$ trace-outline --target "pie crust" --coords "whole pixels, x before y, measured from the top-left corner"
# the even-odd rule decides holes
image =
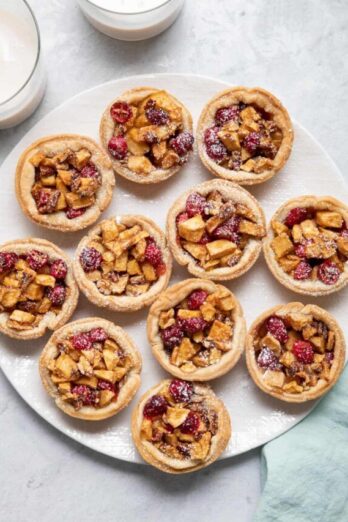
[[[141,382],[140,375],[142,364],[141,356],[129,335],[120,327],[109,321],[95,317],[77,320],[66,325],[54,333],[44,348],[40,357],[39,369],[42,382],[49,395],[54,399],[57,406],[68,415],[81,419],[94,421],[108,418],[116,414],[126,407],[136,394]],[[94,329],[102,330],[111,344],[106,351],[110,356],[106,359],[98,356],[99,364],[94,362],[97,356],[88,358],[91,350],[74,350],[72,343],[64,345],[64,341],[69,341],[72,337],[82,333],[89,333]],[[102,406],[97,406],[73,399],[74,396],[79,396],[70,385],[80,387],[80,393],[85,390],[104,402]],[[56,369],[57,384],[51,379],[55,372],[49,367],[57,368],[57,362],[62,354],[72,366],[64,360],[63,371]],[[97,341],[98,348],[94,348],[95,353],[103,353],[105,345]],[[91,387],[86,383],[92,383],[93,379],[98,379],[97,389],[95,384]],[[117,390],[117,396],[110,399],[113,393],[110,388]],[[66,354],[73,354],[77,360],[76,362]],[[116,376],[116,389],[111,383]],[[121,358],[112,355],[116,353],[123,354]],[[62,343],[62,350],[58,350],[58,343]],[[101,379],[104,374],[111,380]],[[78,379],[73,376],[73,372],[78,375]],[[115,374],[120,373],[111,377],[107,374]],[[125,367],[127,371],[124,375]],[[95,372],[99,372],[96,377]],[[99,389],[99,385],[104,387]]]
[[[98,306],[121,312],[136,311],[152,303],[167,286],[170,278],[172,267],[172,259],[165,236],[161,230],[153,221],[146,217],[137,215],[126,215],[110,218],[99,223],[84,236],[77,247],[74,263],[74,271],[77,282],[81,290],[91,302]],[[143,251],[133,255],[135,245],[142,241],[146,242],[152,238],[158,251],[161,263],[157,266],[149,267],[149,262],[145,259]],[[100,267],[96,270],[85,272],[81,264],[82,255],[92,248],[104,256]],[[131,230],[136,233],[126,238],[121,235],[123,227],[126,231]],[[122,255],[126,256],[125,263]],[[121,268],[119,262],[123,265]]]
[[[172,95],[165,91],[150,87],[137,87],[127,91],[111,102],[104,111],[100,125],[100,136],[103,147],[111,159],[115,172],[133,182],[144,184],[158,183],[174,175],[188,159],[191,153],[193,143],[192,128],[192,117],[186,107]],[[156,108],[160,108],[164,117],[168,119],[167,123],[154,125],[147,118],[145,114],[145,104],[150,99],[156,101]],[[118,123],[111,115],[111,110],[118,102],[125,102],[126,106],[130,107],[130,119],[123,123]],[[169,142],[174,137],[183,132],[190,134],[188,141],[179,155],[173,149]],[[122,136],[121,151],[117,150],[116,154],[110,154],[109,141],[115,136]],[[152,135],[145,142],[145,131]],[[137,123],[133,124],[137,118]],[[117,157],[117,153],[122,155]]]
[[[16,193],[20,206],[27,217],[40,226],[61,231],[76,231],[87,227],[94,223],[111,202],[115,179],[111,163],[100,147],[91,139],[82,135],[66,134],[58,134],[40,139],[31,144],[21,155],[16,168]],[[38,205],[33,196],[34,190],[39,199],[40,191],[50,195],[52,203],[42,207],[41,213]],[[47,166],[49,176],[40,177],[40,161],[47,162],[52,166]],[[96,176],[93,180],[83,167],[91,165]],[[75,167],[64,158],[68,150]],[[71,178],[74,179],[74,190],[72,190]],[[55,195],[59,196],[54,207]],[[58,207],[63,210],[53,210]],[[76,156],[77,151],[81,156]]]
[[[209,386],[197,383],[185,383],[185,381],[175,381],[178,385],[186,384],[193,389],[193,394],[190,400],[199,402],[175,402],[169,391],[169,387],[173,380],[164,380],[147,391],[140,400],[132,415],[132,433],[135,444],[140,454],[145,461],[164,472],[175,474],[186,473],[196,471],[213,463],[225,449],[231,436],[231,427],[229,415],[223,403],[215,394]],[[148,400],[155,395],[165,394],[171,410],[167,409],[167,421],[169,415],[174,416],[178,413],[185,413],[182,408],[187,409],[195,408],[204,412],[209,424],[205,424],[206,433],[200,436],[200,440],[192,440],[188,442],[181,443],[181,450],[188,448],[186,457],[176,454],[175,441],[169,436],[178,434],[178,428],[166,432],[163,436],[163,440],[159,444],[171,439],[172,443],[167,443],[166,447],[172,448],[172,456],[164,452],[150,440],[146,440],[143,430],[143,419],[149,430],[149,424],[143,414],[144,408]],[[149,423],[153,434],[157,435],[160,430],[153,431],[152,418]],[[208,428],[213,430],[210,437]],[[164,418],[159,416],[156,420],[160,420]],[[187,440],[195,437],[187,436]],[[200,425],[204,426],[201,419]],[[174,423],[178,426],[178,422]]]
[[[269,92],[259,87],[249,88],[239,86],[227,89],[215,95],[205,106],[200,116],[197,128],[197,134],[198,152],[203,163],[212,174],[242,185],[251,185],[261,183],[272,177],[283,168],[291,152],[293,140],[293,131],[292,124],[287,111],[277,98]],[[236,108],[236,119],[220,118],[216,121],[216,112],[220,109],[232,107]],[[255,150],[245,148],[245,137],[251,134],[256,139]],[[207,152],[206,143],[209,139],[215,148],[210,149],[215,153],[216,162]],[[273,132],[279,133],[270,135],[267,129],[271,129],[271,124],[277,126]],[[249,110],[241,120],[240,113],[244,108]],[[206,130],[215,128],[214,134],[205,135]],[[260,137],[264,142],[264,153],[260,147]],[[262,122],[262,128],[255,120]],[[227,160],[231,162],[230,168],[227,164]],[[256,161],[252,161],[254,157],[258,157]],[[241,102],[245,107],[238,106]],[[253,112],[250,116],[250,106]],[[220,137],[215,134],[221,132]],[[258,134],[262,131],[262,135]]]
[[[147,331],[153,354],[164,369],[173,375],[182,379],[201,381],[207,381],[225,374],[235,366],[244,350],[246,335],[246,327],[242,309],[239,302],[230,290],[209,280],[199,279],[188,279],[172,286],[163,292],[150,309],[147,324]],[[171,329],[180,321],[180,314],[185,314],[185,318],[192,316],[195,322],[199,313],[199,318],[207,321],[203,332],[198,324],[194,329],[197,333],[187,332],[174,343],[169,339],[166,349],[162,331],[177,333]],[[196,295],[199,300],[187,302],[187,297]],[[184,321],[178,328],[184,331]]]
[[[327,295],[342,289],[348,282],[348,220],[348,208],[345,204],[330,196],[317,196],[309,195],[294,198],[286,202],[276,211],[271,220],[267,235],[263,242],[263,249],[267,264],[272,273],[279,282],[289,289],[300,294],[316,296]],[[303,210],[309,214],[296,220],[296,213],[290,224],[296,221],[294,226],[286,227],[285,222],[292,218],[290,212],[295,213]],[[328,270],[328,280],[326,276],[326,266],[332,267]],[[302,246],[304,251],[298,255]],[[323,262],[324,269],[320,268]],[[307,264],[308,273],[305,269]]]
[[[239,277],[251,268],[256,261],[261,251],[261,238],[266,234],[266,226],[264,213],[259,203],[249,192],[238,185],[225,180],[211,180],[198,185],[181,195],[170,208],[167,218],[166,230],[170,248],[176,261],[181,265],[185,266],[192,275],[218,281],[229,280]],[[226,260],[225,266],[216,266],[208,267],[210,263],[214,261],[214,256],[218,259],[221,252],[213,255],[204,254],[204,262],[199,263],[188,251],[184,249],[178,233],[178,222],[181,216],[185,214],[187,200],[190,195],[197,194],[205,197],[217,192],[221,194],[224,201],[232,203],[233,217],[238,215],[248,231],[253,234],[242,233],[241,238],[245,243],[242,249],[232,241],[223,241],[223,248],[228,248],[227,255],[219,259]],[[191,241],[186,241],[186,246],[192,247]],[[212,239],[215,245],[219,244],[219,249],[222,244]]]
[[[316,399],[328,391],[337,381],[344,367],[345,355],[345,342],[343,332],[334,317],[325,310],[315,305],[294,302],[284,305],[278,305],[261,314],[252,324],[247,336],[246,353],[246,359],[248,370],[256,385],[264,392],[284,401],[298,403]],[[286,326],[286,337],[281,339],[282,329],[275,330],[278,339],[273,336],[265,325],[270,317],[273,322],[281,319]],[[256,359],[255,344],[262,336],[262,344],[256,345],[260,350]],[[301,349],[304,354],[294,355]],[[299,341],[300,346],[295,345]]]
[[[55,330],[65,324],[71,317],[77,305],[78,299],[78,288],[73,276],[72,263],[64,252],[54,244],[43,239],[31,238],[19,240],[10,241],[0,246],[0,253],[13,253],[20,257],[36,251],[48,256],[50,265],[52,261],[61,260],[66,264],[67,274],[62,280],[58,279],[58,285],[56,285],[57,279],[45,273],[48,263],[44,268],[36,270],[31,269],[22,259],[16,260],[23,265],[15,272],[23,277],[10,276],[17,265],[12,266],[11,270],[0,269],[0,292],[1,299],[0,310],[0,332],[16,339],[23,340],[35,339],[44,335],[47,330]],[[63,279],[66,290],[63,305],[54,305],[52,299],[47,296],[56,286],[60,286]],[[35,280],[40,273],[40,283]],[[10,306],[9,298],[14,300]],[[28,302],[32,309],[25,306]],[[8,300],[4,307],[4,299]],[[22,302],[21,297],[27,297]],[[21,282],[17,285],[16,280]],[[21,295],[16,295],[17,291]]]

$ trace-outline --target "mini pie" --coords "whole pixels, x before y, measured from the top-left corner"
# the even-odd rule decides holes
[[[316,296],[330,294],[343,288],[348,283],[348,207],[340,201],[328,196],[302,196],[288,201],[277,210],[272,219],[263,247],[266,260],[271,271],[281,284],[298,293]]]
[[[127,406],[136,393],[140,385],[141,357],[134,343],[124,330],[111,322],[98,318],[86,318],[67,324],[52,335],[42,352],[39,363],[40,376],[47,392],[55,401],[57,406],[67,414],[73,417],[88,420],[101,420],[114,415]]]
[[[190,380],[205,381],[218,377],[226,373],[238,362],[245,345],[246,329],[242,309],[239,303],[231,291],[226,288],[211,281],[200,279],[190,279],[181,282],[169,288],[163,292],[150,309],[147,323],[148,337],[152,347],[153,354],[165,370],[177,377]]]
[[[78,288],[73,276],[72,264],[64,252],[52,243],[42,239],[32,238],[7,242],[0,246],[0,332],[14,338],[26,340],[41,337],[47,329],[54,330],[65,324],[74,312],[78,299]]]
[[[102,117],[100,127],[100,135],[102,144],[111,159],[115,172],[133,182],[147,184],[160,182],[174,175],[188,159],[192,150],[194,139],[192,133],[192,117],[184,105],[173,96],[166,91],[148,87],[138,87],[125,92],[107,107]]]
[[[198,150],[201,159],[205,166],[215,175],[243,185],[251,185],[263,182],[275,175],[285,164],[291,152],[293,139],[293,129],[289,115],[278,99],[266,90],[259,88],[233,87],[219,93],[207,103],[201,114],[198,124],[197,133]]]
[[[264,213],[256,199],[249,192],[237,185],[224,180],[211,180],[197,186],[183,194],[178,198],[169,211],[167,219],[167,234],[171,250],[175,258],[180,265],[186,265],[189,272],[196,276],[216,280],[229,280],[238,277],[250,269],[257,259],[261,250],[261,240],[266,232]]]
[[[61,134],[42,138],[31,145],[23,152],[18,162],[16,172],[16,192],[18,200],[23,211],[32,221],[41,226],[62,231],[74,231],[82,229],[94,223],[110,203],[115,182],[111,163],[100,147],[90,138],[79,135]]]
[[[209,465],[217,459],[226,447],[231,436],[231,428],[229,415],[223,403],[207,385],[174,379],[162,381],[143,395],[132,415],[132,433],[135,444],[141,456],[150,464],[165,472],[176,474],[195,471]]]
[[[76,279],[80,288],[89,300],[98,306],[124,312],[137,310],[152,303],[163,289],[167,287],[171,273],[172,265],[172,259],[163,233],[152,220],[143,216],[130,215],[104,220],[94,227],[81,241],[78,246],[74,263],[74,268]]]
[[[250,329],[247,337],[246,358],[249,373],[258,387],[265,392],[281,400],[298,403],[318,398],[329,390],[337,381],[343,369],[345,357],[345,342],[342,330],[332,315],[323,309],[315,305],[305,305],[296,301],[288,304],[277,306],[265,312],[255,320]]]

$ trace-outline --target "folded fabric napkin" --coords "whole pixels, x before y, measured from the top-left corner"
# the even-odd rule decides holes
[[[348,522],[348,366],[334,389],[325,397],[308,417],[288,432],[269,443],[262,449],[261,478],[263,489],[261,500],[253,522]]]

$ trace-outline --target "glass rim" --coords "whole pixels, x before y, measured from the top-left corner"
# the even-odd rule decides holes
[[[28,10],[31,17],[33,21],[37,36],[37,51],[36,56],[33,67],[30,73],[25,81],[22,85],[16,92],[3,102],[0,102],[0,107],[6,104],[16,97],[27,85],[31,79],[37,67],[39,60],[41,52],[41,40],[39,26],[36,18],[32,9],[29,4],[27,0],[19,0],[24,4]]]
[[[110,9],[105,8],[98,5],[92,0],[85,0],[86,2],[103,11],[106,12],[118,15],[124,15],[131,16],[149,13],[161,8],[165,5],[171,2],[173,0],[163,0],[163,2],[159,5],[158,6],[140,11],[134,12],[121,12]]]

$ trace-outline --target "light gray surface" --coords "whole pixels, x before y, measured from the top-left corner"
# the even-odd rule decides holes
[[[0,162],[35,121],[69,97],[99,83],[123,76],[151,72],[188,72],[216,76],[235,84],[260,85],[269,89],[279,96],[294,117],[310,130],[325,147],[345,174],[346,169],[348,124],[346,117],[348,105],[347,97],[348,67],[346,62],[348,9],[345,0],[315,1],[254,0],[248,3],[242,0],[187,0],[184,13],[167,33],[144,43],[125,43],[114,41],[96,32],[83,18],[73,0],[30,0],[40,24],[48,74],[48,86],[45,98],[36,115],[16,129],[0,132]],[[259,452],[255,451],[238,458],[219,463],[193,476],[169,477],[147,468],[121,463],[101,456],[73,442],[50,427],[26,406],[0,374],[0,416],[1,422],[0,467],[0,518],[9,522],[74,520],[95,521],[178,520],[182,522],[211,521],[222,522],[233,519],[243,522],[250,521],[259,497]]]

